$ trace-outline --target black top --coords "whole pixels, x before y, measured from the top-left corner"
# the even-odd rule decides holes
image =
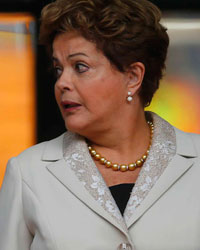
[[[122,215],[123,215],[125,209],[131,193],[132,189],[134,185],[134,183],[128,183],[126,184],[121,184],[113,186],[110,186],[109,188],[113,197],[114,198],[117,205]]]

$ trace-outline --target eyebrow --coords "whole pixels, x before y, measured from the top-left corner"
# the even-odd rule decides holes
[[[77,53],[71,54],[66,58],[70,58],[69,59],[76,56],[84,56],[88,57],[85,53],[79,52]],[[52,60],[56,62],[60,61],[56,58],[57,57],[52,56]]]
[[[70,58],[76,56],[80,56],[80,55],[88,57],[85,53],[79,52],[77,53],[71,54],[67,57]]]

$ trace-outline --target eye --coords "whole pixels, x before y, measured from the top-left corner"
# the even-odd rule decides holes
[[[88,71],[89,67],[86,65],[82,63],[76,63],[75,66],[75,70],[79,73],[83,73],[87,71]]]
[[[58,66],[55,66],[54,69],[54,73],[57,79],[58,78],[61,76],[62,72],[62,68]]]

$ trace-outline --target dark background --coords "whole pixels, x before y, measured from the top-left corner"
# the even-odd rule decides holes
[[[30,11],[34,13],[35,15],[39,16],[40,11],[44,5],[45,5],[53,1],[47,0],[0,0],[0,10],[9,11]],[[200,8],[200,1],[198,0],[149,0],[158,6],[161,10],[199,10]]]
[[[54,79],[53,75],[50,70],[50,66],[49,61],[44,48],[41,45],[37,44],[36,75],[37,101],[37,142],[39,142],[53,138],[57,136],[62,133],[65,129],[63,121],[61,117],[54,98]],[[47,0],[0,0],[0,12],[28,12],[33,14],[36,18],[37,25],[36,38],[38,37],[39,25],[39,19],[41,10],[44,6],[53,1]],[[164,12],[176,12],[177,16],[182,14],[190,16],[191,12],[200,12],[200,0],[150,0],[155,4]]]

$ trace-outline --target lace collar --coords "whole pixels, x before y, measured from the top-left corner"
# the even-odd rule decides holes
[[[71,132],[67,132],[64,137],[63,151],[65,160],[71,168],[83,186],[90,194],[111,216],[115,218],[122,227],[127,230],[126,224],[137,208],[145,198],[158,179],[164,171],[175,154],[176,152],[176,140],[174,128],[167,122],[157,115],[151,112],[146,113],[151,116],[155,126],[154,135],[151,148],[148,157],[141,170],[131,194],[124,213],[124,217],[123,218],[108,188],[90,155],[84,138]]]

